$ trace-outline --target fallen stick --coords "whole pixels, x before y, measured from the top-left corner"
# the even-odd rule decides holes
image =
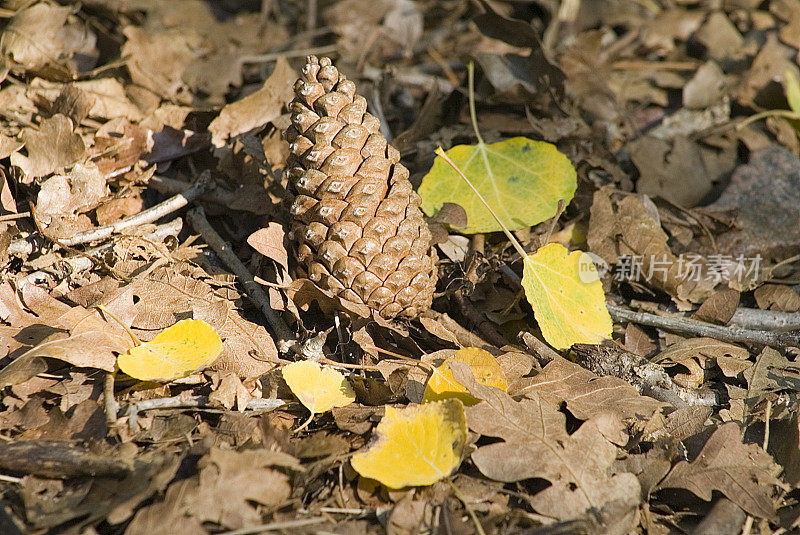
[[[272,309],[268,297],[260,285],[254,281],[253,276],[233,252],[231,247],[216,231],[207,220],[204,211],[200,208],[196,208],[189,211],[186,218],[189,222],[241,282],[247,294],[259,307],[271,326],[276,337],[276,346],[281,353],[287,353],[292,351],[303,356],[303,350],[294,334],[279,315]]]
[[[191,396],[187,397],[177,396],[172,397],[143,400],[129,404],[122,412],[127,415],[154,410],[184,408],[210,408],[219,409],[220,405],[212,402],[208,396]],[[249,401],[245,410],[262,411],[271,411],[286,405],[286,401],[279,399],[254,398]]]
[[[131,467],[123,461],[106,455],[97,455],[76,444],[51,440],[21,440],[13,442],[0,444],[0,470],[23,475],[33,475],[47,478],[60,479],[76,477],[106,477],[121,478],[130,473]]]
[[[607,304],[608,309],[613,319],[619,322],[625,321],[654,327],[679,334],[714,338],[721,341],[736,343],[751,343],[777,347],[800,347],[800,333],[792,332],[775,332],[714,325],[696,320],[682,317],[664,317],[644,312],[637,312],[613,305]]]
[[[114,234],[135,226],[151,223],[184,207],[209,189],[212,184],[210,172],[203,172],[193,186],[185,191],[174,196],[153,207],[113,223],[75,234],[71,237],[54,240],[60,245],[69,247],[106,239]],[[10,254],[20,255],[32,252],[36,244],[31,240],[35,238],[29,237],[11,243],[8,250]]]
[[[94,259],[114,247],[114,241],[88,250],[78,255],[66,258],[54,257],[52,263],[66,268],[70,274],[79,273],[91,269],[98,262]],[[182,228],[183,222],[181,218],[176,218],[170,222],[158,226],[151,232],[138,237],[144,240],[155,242],[162,242],[167,236],[178,236]],[[48,275],[58,276],[59,269],[47,266],[28,274],[19,280],[17,284],[21,286],[27,282],[35,284],[48,279]]]
[[[129,404],[121,414],[128,417],[128,423],[131,430],[135,432],[138,415],[140,412],[144,412],[152,410],[175,409],[220,409],[219,404],[212,402],[208,396],[191,396],[187,397],[177,396],[172,397],[144,400]],[[279,408],[287,404],[285,400],[275,399],[254,398],[250,400],[244,410],[268,412]]]
[[[800,329],[800,312],[787,312],[739,307],[735,312],[728,324],[743,328],[761,330],[786,331],[796,330]]]

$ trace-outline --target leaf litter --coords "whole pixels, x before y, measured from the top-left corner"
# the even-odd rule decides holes
[[[219,533],[238,529],[360,533],[518,532],[656,533],[691,532],[725,524],[728,533],[792,531],[800,527],[797,504],[798,420],[798,224],[800,8],[785,0],[707,4],[692,2],[566,3],[318,2],[242,4],[182,1],[125,4],[24,2],[6,5],[0,42],[0,358],[0,523],[10,532]],[[287,169],[289,102],[305,54],[327,55],[356,87],[411,174],[440,254],[434,305],[419,318],[397,322],[373,316],[367,306],[343,303],[298,268],[297,231],[288,212],[293,196]],[[514,234],[511,241],[451,167],[435,156],[441,145]],[[172,336],[184,332],[133,370],[129,357]],[[752,343],[754,332],[780,344]],[[476,83],[470,83],[469,63],[476,59]]]

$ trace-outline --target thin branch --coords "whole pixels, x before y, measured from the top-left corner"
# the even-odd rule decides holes
[[[222,260],[240,281],[249,297],[258,305],[272,328],[276,337],[276,346],[283,354],[292,351],[302,355],[302,350],[294,334],[279,315],[272,309],[268,297],[262,288],[255,281],[252,275],[237,256],[233,252],[231,247],[216,231],[207,220],[203,210],[199,207],[189,211],[186,218],[197,232],[202,235],[207,244],[217,253]]]
[[[55,240],[59,245],[68,247],[106,239],[114,234],[130,228],[145,224],[151,223],[184,207],[206,191],[210,189],[212,183],[210,173],[203,173],[192,187],[183,192],[176,195],[153,207],[113,223],[75,234],[71,237]],[[9,254],[23,254],[27,252],[32,252],[35,248],[35,244],[28,242],[33,238],[29,238],[12,242],[9,248]]]
[[[219,408],[219,406],[210,400],[208,396],[191,396],[187,397],[177,396],[172,397],[160,398],[138,401],[127,406],[123,413],[129,415],[136,413],[157,410],[181,408]],[[260,411],[270,411],[275,410],[287,404],[285,400],[275,399],[255,398],[250,400],[246,406],[245,410]]]
[[[779,331],[788,331],[800,329],[800,312],[787,312],[739,307],[729,322],[729,324],[743,328],[760,330]]]
[[[800,332],[783,333],[714,325],[692,319],[680,317],[664,317],[644,312],[636,312],[620,307],[608,304],[607,307],[613,319],[619,322],[625,321],[658,328],[675,333],[694,336],[714,338],[723,342],[760,344],[775,347],[800,347]]]

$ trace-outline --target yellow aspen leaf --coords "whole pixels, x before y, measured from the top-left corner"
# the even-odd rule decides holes
[[[787,69],[784,75],[784,85],[786,97],[792,111],[796,114],[800,114],[800,83],[795,75],[791,70]]]
[[[569,252],[563,245],[550,243],[524,259],[522,286],[546,341],[556,349],[567,349],[576,343],[595,344],[612,337],[612,322],[606,306],[603,288],[595,267],[589,255],[580,251]]]
[[[577,184],[576,172],[569,159],[552,144],[521,137],[516,137],[492,144],[458,145],[445,152],[448,156],[471,180],[475,187],[497,213],[502,225],[497,222],[483,204],[444,159],[437,156],[429,173],[425,176],[419,189],[423,210],[429,217],[439,211],[445,202],[455,203],[463,207],[467,214],[468,227],[456,229],[466,234],[495,232],[501,230],[503,225],[513,231],[534,225],[555,216],[560,199],[567,203],[573,198]]]
[[[117,363],[121,371],[134,378],[146,381],[170,381],[187,376],[214,363],[222,352],[222,343],[219,335],[212,326],[201,320],[191,319],[180,321],[162,331],[152,340],[130,349],[127,353],[119,356]]]
[[[437,401],[452,398],[458,399],[466,406],[476,405],[480,400],[471,395],[466,387],[455,381],[450,365],[451,361],[463,362],[469,366],[476,380],[481,384],[507,391],[508,385],[505,375],[498,361],[488,352],[480,348],[468,347],[459,350],[443,362],[440,366],[433,369],[433,373],[427,382],[423,398],[423,402]]]
[[[290,363],[282,369],[283,377],[292,392],[313,415],[327,411],[335,407],[343,407],[355,401],[355,394],[351,386],[343,375],[334,369],[321,367],[317,362],[307,360]]]
[[[460,464],[467,436],[466,420],[462,403],[455,398],[442,401],[410,406],[400,410],[387,405],[385,415],[376,429],[377,439],[364,451],[354,454],[351,460],[352,466],[361,476],[376,480],[389,488],[396,489],[412,486],[423,486],[430,485],[450,475]]]

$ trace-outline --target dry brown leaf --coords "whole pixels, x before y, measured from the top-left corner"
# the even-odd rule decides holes
[[[16,359],[18,361],[31,359],[37,357],[44,357],[57,359],[79,367],[88,367],[101,369],[110,372],[114,372],[116,361],[116,353],[123,352],[128,348],[114,340],[110,340],[104,333],[96,331],[89,331],[65,338],[61,337],[48,340],[38,345]]]
[[[52,117],[42,120],[39,128],[26,127],[21,134],[27,153],[27,157],[18,152],[11,154],[11,163],[22,169],[28,180],[46,175],[76,162],[84,155],[85,146],[81,136],[73,131],[73,124],[71,120],[63,115],[57,114]]]
[[[74,9],[69,6],[60,7],[46,2],[38,2],[15,13],[10,23],[4,30],[0,47],[4,54],[25,68],[35,70],[48,65],[64,65],[68,71],[82,71],[92,68],[98,54],[95,47],[96,37],[77,17],[72,16]],[[74,62],[66,62],[76,54],[81,54]]]
[[[565,402],[569,411],[579,419],[585,420],[610,412],[622,420],[627,420],[638,417],[648,418],[663,404],[652,398],[640,395],[637,390],[624,380],[609,376],[600,377],[578,365],[564,358],[558,357],[546,365],[542,371],[532,379],[531,384],[522,391],[528,397],[540,397],[556,407]]]
[[[721,425],[708,440],[699,455],[692,462],[680,461],[659,485],[660,489],[675,488],[685,488],[707,502],[711,500],[713,491],[720,492],[748,513],[758,518],[772,519],[775,514],[775,499],[780,482],[774,475],[776,466],[771,457],[756,444],[742,444],[739,426],[735,423],[731,422]]]
[[[782,78],[787,69],[791,70],[797,77],[798,67],[790,58],[794,56],[791,50],[778,42],[778,37],[773,33],[766,35],[766,43],[758,49],[758,53],[751,64],[749,69],[745,74],[736,92],[737,98],[742,105],[751,106],[756,103],[756,107],[763,106],[767,109],[780,109],[781,105],[775,100],[775,95],[767,88],[771,83]]]
[[[285,231],[282,225],[276,222],[270,222],[267,227],[261,229],[250,235],[247,239],[248,244],[264,256],[273,260],[283,267],[287,273],[289,269],[288,262],[288,253],[284,244],[285,236]]]
[[[285,58],[279,57],[274,70],[261,89],[250,95],[225,106],[221,111],[218,117],[213,120],[208,129],[212,135],[212,144],[217,147],[223,147],[228,139],[244,133],[266,124],[279,116],[284,106],[291,100],[293,93],[292,88],[297,75],[288,63]]]
[[[735,150],[727,151],[728,163],[721,169],[716,169],[701,145],[684,135],[678,135],[670,142],[649,135],[644,136],[629,144],[631,159],[641,173],[637,186],[637,191],[654,197],[661,197],[687,208],[695,207],[711,190],[713,183],[729,173],[734,167],[736,156]]]
[[[210,285],[205,282],[182,273],[178,272],[174,266],[167,266],[157,269],[147,277],[138,278],[134,283],[134,295],[138,300],[137,305],[139,312],[132,326],[139,329],[156,330],[168,327],[180,319],[187,317],[193,306],[210,303],[216,300]]]
[[[693,316],[696,319],[712,323],[724,325],[728,323],[736,311],[740,300],[740,292],[733,289],[724,289],[713,294],[707,299],[702,304]]]
[[[219,402],[225,409],[230,410],[236,405],[240,411],[244,411],[251,397],[249,391],[243,384],[238,375],[232,372],[223,372],[220,383],[216,388],[209,396],[209,400]]]
[[[230,301],[216,301],[209,304],[197,303],[193,309],[193,318],[202,319],[212,325],[216,329],[223,341],[223,347],[222,354],[211,368],[225,372],[232,372],[244,378],[257,377],[275,368],[280,361],[277,349],[271,336],[264,327],[245,319],[233,305]]]
[[[187,66],[183,74],[183,81],[194,90],[198,90],[208,94],[216,101],[224,103],[222,96],[226,94],[231,86],[237,87],[242,84],[242,64],[239,54],[221,51],[206,57],[196,59]]]
[[[596,254],[609,264],[615,264],[625,257],[631,262],[638,261],[638,270],[631,264],[628,275],[636,282],[648,284],[669,294],[680,308],[691,308],[691,302],[701,300],[712,294],[716,281],[707,275],[707,266],[701,257],[694,258],[692,263],[699,271],[688,269],[687,254],[681,262],[668,246],[668,237],[641,199],[629,194],[616,203],[611,201],[611,191],[607,188],[601,188],[594,193],[587,242],[592,253]]]
[[[183,72],[193,59],[192,44],[189,36],[178,31],[168,31],[152,34],[142,27],[128,26],[122,31],[128,39],[122,48],[121,56],[129,58],[126,65],[134,83],[138,84],[171,101],[187,104],[192,100],[182,79]]]
[[[43,182],[37,198],[36,213],[42,222],[49,225],[51,217],[65,216],[88,211],[97,207],[102,199],[106,197],[108,191],[105,178],[94,164],[90,162],[86,164],[76,164],[68,175],[54,175]]]
[[[800,310],[800,295],[792,288],[786,285],[774,284],[765,284],[754,290],[754,296],[760,309],[771,310],[776,310],[786,312],[795,312]]]
[[[610,468],[619,451],[617,446],[628,442],[625,427],[617,417],[608,413],[587,420],[573,435],[568,435],[565,428],[565,417],[555,406],[533,393],[532,398],[517,402],[501,390],[481,385],[475,381],[466,365],[452,363],[451,368],[457,381],[466,386],[472,395],[484,401],[466,409],[468,428],[483,435],[500,438],[504,441],[480,447],[472,453],[471,459],[485,476],[499,481],[512,482],[535,477],[547,479],[552,485],[529,498],[532,506],[540,514],[563,520],[573,518],[592,508],[600,508],[609,501],[619,500],[638,502],[640,490],[638,481],[632,473],[610,474]]]
[[[272,507],[280,506],[289,496],[291,489],[287,476],[270,467],[286,467],[296,470],[302,470],[296,459],[284,453],[263,449],[238,452],[214,448],[199,461],[200,475],[189,480],[182,502],[183,507],[187,513],[201,521],[211,521],[233,529],[260,523],[260,514],[251,502]]]

